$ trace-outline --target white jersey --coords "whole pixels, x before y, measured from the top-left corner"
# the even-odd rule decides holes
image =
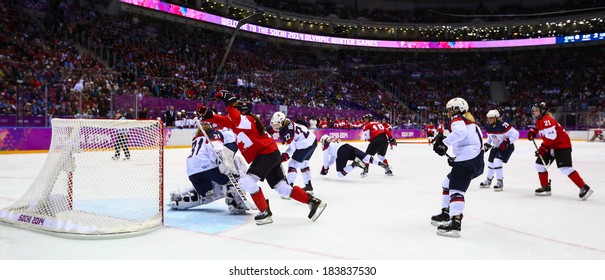
[[[481,129],[475,123],[471,122],[461,115],[452,116],[450,123],[450,128],[451,132],[447,138],[443,142],[445,145],[453,147],[453,155],[456,159],[454,160],[457,162],[473,159],[482,151],[483,145],[483,139]]]
[[[221,132],[213,130],[208,130],[208,135],[212,140],[212,145],[207,141],[203,134],[192,139],[192,148],[190,156],[186,159],[187,169],[187,175],[189,176],[215,168],[219,166],[217,153],[220,153],[223,148],[223,137]]]
[[[224,127],[223,128],[219,130],[223,135],[224,139],[224,144],[227,144],[236,142],[236,136],[234,132],[231,129]]]
[[[328,168],[336,161],[338,151],[343,144],[336,142],[330,142],[328,146],[326,148],[324,145],[324,160],[323,167],[327,169]]]
[[[505,140],[503,139],[508,139],[511,144],[518,140],[519,136],[519,132],[512,126],[506,122],[500,121],[496,121],[493,126],[489,125],[485,128],[488,136],[486,143],[491,145],[494,147],[498,147]]]
[[[312,132],[303,125],[297,124],[291,122],[288,126],[280,129],[279,134],[282,141],[289,145],[285,152],[291,157],[295,151],[305,149],[313,145],[317,141],[315,136],[313,132]]]

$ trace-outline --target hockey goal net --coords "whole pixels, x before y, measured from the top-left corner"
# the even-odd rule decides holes
[[[588,139],[586,139],[590,142],[605,142],[605,129],[601,128],[593,128],[588,130]]]
[[[163,224],[163,125],[158,121],[152,120],[52,119],[52,139],[45,164],[33,183],[23,196],[12,205],[0,211],[0,221],[17,226],[71,238],[92,238],[115,237],[139,234],[160,228]]]

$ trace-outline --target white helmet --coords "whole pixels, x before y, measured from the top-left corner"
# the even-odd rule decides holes
[[[499,118],[500,116],[499,111],[494,109],[495,110],[491,110],[486,114],[487,118]]]
[[[277,111],[279,112],[275,112],[272,117],[271,120],[270,124],[273,129],[278,130],[282,127],[283,122],[286,118],[286,116],[283,112]]]
[[[469,108],[468,103],[463,99],[459,97],[457,97],[448,101],[446,105],[446,109],[452,110],[453,112],[462,113],[466,112]]]
[[[320,143],[324,144],[329,141],[330,141],[331,137],[330,136],[326,134],[327,135],[323,135],[320,139]]]

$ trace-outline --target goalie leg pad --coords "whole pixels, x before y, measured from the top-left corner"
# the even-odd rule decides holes
[[[197,192],[193,187],[189,187],[183,191],[180,189],[175,192],[170,192],[170,201],[169,205],[172,209],[179,210],[183,210],[202,205],[202,199]]]

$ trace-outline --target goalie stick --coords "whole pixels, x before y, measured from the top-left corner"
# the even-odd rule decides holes
[[[241,188],[238,181],[235,178],[231,173],[227,174],[226,175],[236,191],[238,196],[239,196],[246,207],[250,210],[250,209],[254,210],[258,210],[257,207],[248,201],[245,194]],[[214,151],[216,152],[216,150],[214,150],[214,146],[207,133],[206,133],[197,117],[195,117],[194,120],[197,126],[201,131],[206,139],[212,147]],[[217,158],[222,158],[220,154],[217,152]]]

